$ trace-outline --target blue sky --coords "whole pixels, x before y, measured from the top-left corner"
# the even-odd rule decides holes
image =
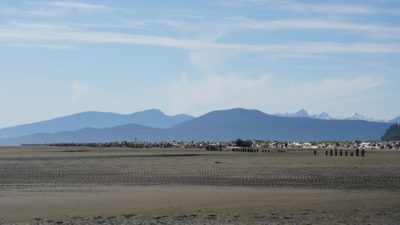
[[[129,113],[150,108],[159,108],[168,114],[185,113],[200,115],[212,110],[237,107],[254,108],[270,113],[293,111],[304,108],[311,113],[327,112],[337,118],[356,111],[370,118],[390,119],[400,115],[400,0],[343,1],[247,0],[229,1],[225,0],[205,1],[105,1],[34,1],[2,0],[0,7],[0,127],[35,121],[83,111],[109,111],[121,113]]]

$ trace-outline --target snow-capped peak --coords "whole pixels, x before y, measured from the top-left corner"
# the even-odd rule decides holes
[[[377,119],[367,118],[361,114],[356,112],[354,112],[346,116],[337,117],[333,117],[328,114],[329,113],[323,112],[319,114],[314,114],[310,115],[306,110],[302,109],[296,112],[286,112],[274,114],[277,116],[286,117],[291,117],[310,118],[314,119],[331,120],[361,120],[375,122],[383,122],[400,123],[400,116],[394,119],[389,121],[390,120]]]
[[[346,120],[366,120],[366,118],[362,115],[356,112],[353,113],[349,115],[344,118]]]
[[[302,109],[296,112],[288,112],[278,113],[274,115],[285,117],[303,117],[307,118],[310,117],[310,116],[306,110]]]
[[[329,113],[323,112],[318,115],[315,115],[315,118],[329,120],[333,118],[328,114]]]
[[[306,110],[302,109],[296,112],[290,112],[278,113],[274,115],[285,117],[293,117],[308,118],[319,119],[323,119],[328,120],[333,119],[328,113],[324,112],[323,112],[319,114],[310,115]]]
[[[309,115],[307,111],[303,109],[302,109],[298,111],[293,114],[294,117],[309,117]]]

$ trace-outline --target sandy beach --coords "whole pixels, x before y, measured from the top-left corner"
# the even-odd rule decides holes
[[[29,148],[0,148],[0,223],[5,224],[396,224],[400,219],[400,184],[399,165],[400,155],[396,152],[368,152],[366,157],[326,157],[321,150],[315,157],[310,150],[292,151],[281,153],[247,153],[211,152],[195,149],[157,149],[145,150],[94,148],[72,148],[33,147]]]

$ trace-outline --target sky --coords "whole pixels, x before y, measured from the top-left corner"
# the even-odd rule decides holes
[[[84,111],[101,111],[123,113],[130,113],[156,107],[168,114],[185,113],[198,116],[213,110],[239,107],[257,109],[267,113],[290,112],[305,109],[312,114],[326,112],[335,117],[341,117],[354,112],[359,112],[368,118],[391,119],[400,115],[400,0],[307,1],[285,0],[205,0],[201,1],[153,0],[44,1],[36,0],[1,0],[0,5],[0,127],[32,122]]]

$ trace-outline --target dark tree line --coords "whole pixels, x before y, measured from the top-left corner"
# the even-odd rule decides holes
[[[382,137],[382,141],[400,141],[400,124],[393,124],[386,132]]]

